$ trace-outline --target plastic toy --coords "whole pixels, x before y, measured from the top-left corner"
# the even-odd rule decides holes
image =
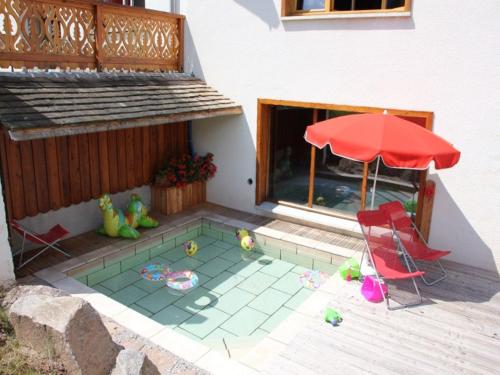
[[[125,238],[136,239],[140,237],[140,233],[130,225],[128,218],[124,215],[122,211],[114,208],[109,194],[105,194],[97,200],[103,215],[103,226],[98,231],[98,233],[112,237],[121,237]]]
[[[340,266],[338,270],[341,276],[344,280],[351,281],[352,279],[356,279],[360,277],[360,266],[357,260],[353,258],[349,258]]]
[[[299,278],[299,279],[301,283],[305,288],[312,289],[316,289],[320,287],[328,278],[328,274],[322,272],[318,270],[311,270],[303,273]]]
[[[241,246],[243,250],[247,251],[251,251],[255,245],[254,241],[250,236],[247,236],[243,237],[240,243]]]
[[[361,289],[361,292],[367,301],[371,302],[376,303],[380,302],[384,300],[384,296],[388,291],[387,285],[383,283],[381,285],[378,281],[376,277],[372,276],[365,276]],[[382,288],[381,291],[380,284]]]
[[[170,288],[179,291],[185,292],[197,286],[199,281],[197,274],[190,270],[184,270],[180,271],[172,272],[167,275],[166,281],[166,285]]]
[[[134,228],[140,227],[149,228],[156,228],[159,224],[157,220],[149,216],[148,215],[148,210],[142,201],[140,196],[137,194],[131,194],[129,202],[127,206],[127,217],[130,225]]]
[[[236,230],[236,238],[239,242],[240,241],[245,237],[250,235],[249,234],[247,230],[242,228],[243,229],[240,229]]]
[[[170,272],[170,270],[168,266],[164,264],[156,263],[154,264],[150,264],[146,266],[142,269],[140,273],[143,278],[150,281],[161,281],[166,280],[167,276]]]
[[[339,312],[331,308],[327,308],[325,312],[325,321],[328,323],[332,324],[332,326],[336,326],[343,321],[343,319]]]
[[[190,240],[183,243],[184,250],[186,254],[186,255],[191,257],[195,255],[198,250],[198,246],[196,242],[192,240]]]

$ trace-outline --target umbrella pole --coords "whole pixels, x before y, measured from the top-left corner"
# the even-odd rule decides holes
[[[380,156],[378,156],[377,159],[376,169],[373,186],[372,191],[371,201],[371,205],[370,209],[373,210],[374,208],[375,195],[376,185],[378,174],[380,160]]]

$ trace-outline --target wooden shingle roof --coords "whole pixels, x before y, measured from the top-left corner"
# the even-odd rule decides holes
[[[216,91],[197,78],[183,73],[102,73],[80,72],[14,72],[0,74],[0,121],[13,140],[23,140],[110,130],[133,127],[154,125],[242,113],[241,106]]]

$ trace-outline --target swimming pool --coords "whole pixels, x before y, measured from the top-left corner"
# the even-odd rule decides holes
[[[312,269],[331,275],[338,269],[333,254],[297,244],[284,238],[280,240],[251,232],[256,244],[255,248],[249,253],[242,250],[235,236],[235,227],[202,218],[169,232],[150,238],[72,270],[69,275],[89,287],[173,330],[212,348],[222,350],[254,345],[265,337],[315,292],[305,287],[301,281],[301,275]],[[141,277],[141,270],[147,265],[155,263],[167,264],[171,271],[192,270],[199,276],[199,286],[185,294],[172,291],[164,282],[149,281]],[[192,258],[185,255],[183,242],[194,239],[200,248]]]

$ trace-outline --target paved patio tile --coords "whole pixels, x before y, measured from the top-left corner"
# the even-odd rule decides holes
[[[263,322],[269,318],[268,315],[248,307],[244,307],[223,324],[219,327],[230,332],[238,336],[247,336],[249,335],[260,326]]]
[[[233,265],[233,263],[221,258],[216,258],[209,261],[203,265],[197,268],[198,271],[203,273],[209,276],[214,277],[218,275]]]
[[[198,337],[202,339],[204,338],[213,331],[231,316],[219,310],[213,308],[211,309],[203,310],[198,313],[181,324],[179,327]]]
[[[179,295],[175,295],[170,292],[166,286],[160,289],[136,302],[135,304],[153,313],[156,313],[163,309],[177,300],[182,297]]]
[[[193,315],[173,305],[171,305],[153,315],[151,318],[161,324],[168,326],[176,326],[180,324],[192,316]]]
[[[254,299],[248,306],[269,315],[271,315],[287,302],[291,297],[289,294],[271,288],[266,290],[261,294]]]
[[[259,328],[265,331],[270,332],[275,328],[282,322],[294,311],[286,307],[282,307],[276,311],[273,315],[262,324]]]
[[[191,313],[195,313],[201,310],[218,299],[219,295],[203,287],[199,287],[192,291],[191,291],[186,295],[179,299],[174,303],[177,307],[181,308],[186,311]]]
[[[127,271],[119,274],[115,276],[100,283],[101,285],[114,292],[116,292],[131,284],[132,284],[141,279],[141,276],[137,272],[132,270]]]
[[[294,296],[302,287],[300,280],[300,275],[296,273],[290,272],[285,275],[272,285],[273,288],[289,294]]]
[[[111,295],[109,297],[127,306],[131,305],[138,300],[144,297],[149,294],[147,292],[133,285],[130,285],[126,287]]]
[[[226,270],[232,273],[237,274],[243,277],[248,277],[260,270],[263,266],[263,264],[259,264],[258,262],[252,261],[240,261],[240,262],[236,264],[228,269]]]
[[[225,294],[220,297],[210,305],[229,314],[233,314],[252,301],[256,296],[253,294],[245,291],[238,288],[234,288]]]
[[[306,299],[314,293],[312,290],[307,289],[303,288],[289,300],[285,303],[285,307],[287,307],[293,310],[297,309]]]
[[[219,255],[223,254],[226,250],[216,246],[210,245],[207,246],[202,248],[199,248],[198,252],[193,256],[196,259],[203,262],[207,262],[215,258]]]
[[[278,259],[274,259],[271,264],[266,265],[259,271],[269,275],[280,278],[281,277],[291,270],[291,269],[295,267],[295,265],[291,263],[285,262]]]
[[[219,294],[223,294],[227,292],[242,282],[245,278],[241,276],[225,271],[224,272],[212,279],[204,285],[206,288],[211,290]]]
[[[253,294],[259,295],[261,293],[271,285],[278,279],[272,276],[259,272],[257,272],[238,285],[238,288],[242,289]]]

